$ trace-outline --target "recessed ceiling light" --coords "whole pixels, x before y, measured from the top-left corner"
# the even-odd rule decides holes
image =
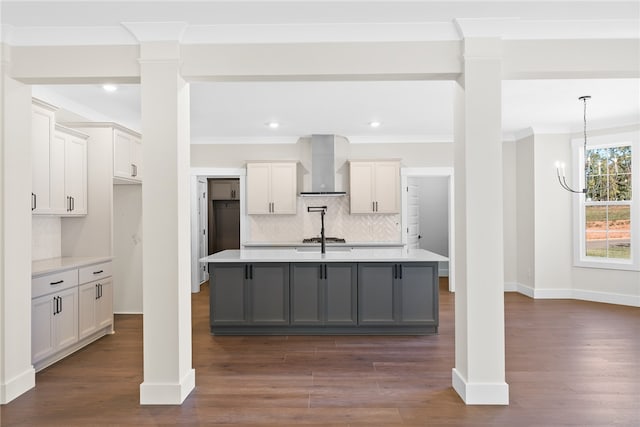
[[[277,129],[279,127],[279,123],[275,121],[271,121],[266,123],[267,126],[272,129]]]
[[[113,92],[117,91],[118,88],[117,87],[115,84],[105,84],[101,87],[107,92]]]
[[[376,128],[380,126],[382,124],[378,121],[373,121],[368,124],[373,128]]]

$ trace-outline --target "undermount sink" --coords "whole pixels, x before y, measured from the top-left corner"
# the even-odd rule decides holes
[[[327,246],[325,249],[326,252],[351,252],[352,248],[351,247],[335,246]],[[320,253],[321,249],[319,246],[312,246],[308,247],[299,247],[295,249],[298,252],[316,252]]]

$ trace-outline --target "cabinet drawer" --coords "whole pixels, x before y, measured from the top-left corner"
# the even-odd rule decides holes
[[[111,262],[106,262],[98,264],[79,268],[79,283],[86,283],[91,282],[96,280],[100,280],[106,277],[110,277],[112,275],[111,270]]]
[[[49,274],[33,278],[32,281],[32,298],[36,298],[40,296],[70,288],[78,285],[78,269],[73,269]]]

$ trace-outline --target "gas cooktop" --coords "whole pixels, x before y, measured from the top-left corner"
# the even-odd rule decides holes
[[[326,243],[346,243],[346,240],[342,238],[332,237],[326,237],[325,240]],[[303,239],[302,243],[320,243],[322,238],[318,237],[313,237],[311,238],[307,238]]]

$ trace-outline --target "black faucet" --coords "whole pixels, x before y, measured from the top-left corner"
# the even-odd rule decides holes
[[[327,210],[327,206],[309,206],[307,209],[308,212],[320,212],[321,214],[321,253],[324,254],[326,253],[326,241],[325,237],[324,216]]]

